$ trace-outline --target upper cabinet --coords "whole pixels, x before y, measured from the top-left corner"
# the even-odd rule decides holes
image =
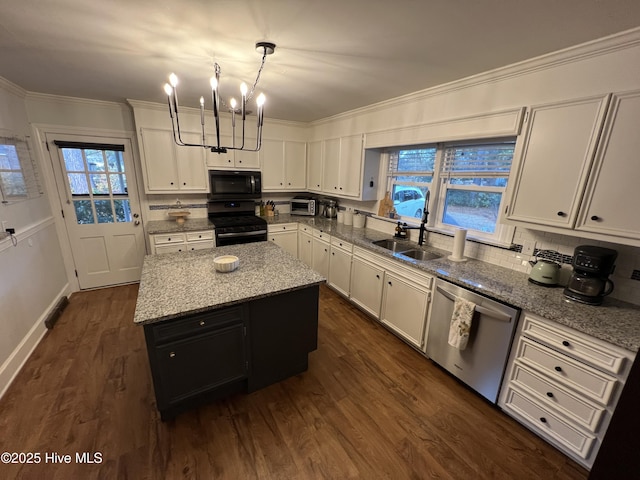
[[[260,166],[259,152],[255,152],[246,150],[236,150],[228,149],[226,153],[215,153],[208,150],[206,156],[206,163],[208,168],[215,169],[247,169],[258,170]],[[228,135],[220,135],[220,144],[224,146],[228,146],[232,145],[232,138]],[[245,137],[245,148],[255,148],[257,139]],[[217,138],[213,135],[207,135],[207,142],[211,145],[217,145]],[[236,146],[239,147],[241,146],[236,139]]]
[[[633,156],[640,146],[640,138],[637,134],[637,126],[640,122],[640,92],[629,92],[534,107],[530,109],[528,121],[523,137],[519,140],[509,185],[508,204],[503,216],[507,222],[535,229],[544,226],[544,230],[635,245],[640,244],[640,218],[634,210],[640,201],[640,191],[635,184],[640,175],[640,164]]]
[[[205,162],[205,150],[201,148],[178,146],[174,144],[172,130],[149,128],[140,128],[139,132],[142,149],[141,154],[146,193],[173,193],[179,191],[185,193],[208,192]],[[186,142],[199,142],[199,135],[194,133],[182,133],[182,139]]]
[[[263,191],[306,191],[306,142],[275,140],[263,140],[262,147],[260,153],[260,159],[262,174],[262,185]]]
[[[320,142],[313,142],[309,144],[307,167],[309,173],[307,183],[310,191],[341,197],[347,197],[362,200],[377,200],[377,186],[375,182],[378,178],[380,157],[378,153],[372,151],[365,155],[362,134],[324,140]]]

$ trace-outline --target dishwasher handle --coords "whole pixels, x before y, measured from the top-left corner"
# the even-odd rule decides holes
[[[509,323],[512,319],[512,316],[480,305],[476,305],[475,309],[478,313],[487,315],[497,320]],[[451,293],[445,290],[439,286],[436,286],[436,290],[450,300],[455,302],[458,297]]]

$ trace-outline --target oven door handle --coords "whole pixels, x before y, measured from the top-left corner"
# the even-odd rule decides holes
[[[261,235],[267,234],[267,230],[258,230],[260,231],[244,232],[239,232],[225,233],[217,234],[218,239],[219,238],[240,237],[256,236]]]
[[[478,305],[476,305],[475,309],[478,313],[487,315],[496,320],[503,321],[508,323],[512,321],[512,317],[510,315],[491,309]],[[439,286],[436,286],[437,291],[450,300],[455,302],[457,297],[453,294],[443,289]]]
[[[255,194],[256,192],[256,186],[255,177],[254,175],[250,175],[251,191],[251,193]]]

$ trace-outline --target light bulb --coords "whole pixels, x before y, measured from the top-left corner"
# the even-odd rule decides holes
[[[231,108],[234,110],[236,109],[237,103],[235,99],[236,98],[231,98],[230,103]]]
[[[256,101],[258,107],[262,107],[264,104],[266,100],[264,93],[260,93],[257,98]]]
[[[216,77],[211,77],[210,79],[210,83],[212,90],[216,90],[218,85],[218,81],[217,81]]]
[[[172,73],[169,77],[169,81],[172,87],[176,87],[178,83],[178,77],[174,74],[176,73]]]
[[[248,89],[247,85],[243,81],[240,86],[240,90],[243,97],[245,97],[247,93]]]
[[[167,83],[165,83],[164,88],[165,93],[169,96],[171,96],[173,92],[173,90],[171,86]]]
[[[200,105],[203,106],[204,106],[205,100],[204,101],[204,97],[201,96],[200,99]]]

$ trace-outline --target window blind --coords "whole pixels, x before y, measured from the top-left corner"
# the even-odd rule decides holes
[[[480,175],[487,176],[507,176],[510,170],[515,146],[514,142],[506,143],[483,144],[477,145],[463,145],[449,146],[445,147],[442,165],[441,172],[451,176],[476,176]]]
[[[400,150],[391,153],[389,157],[389,176],[399,172],[433,172],[436,156],[437,149],[432,147],[426,148],[407,150]]]

